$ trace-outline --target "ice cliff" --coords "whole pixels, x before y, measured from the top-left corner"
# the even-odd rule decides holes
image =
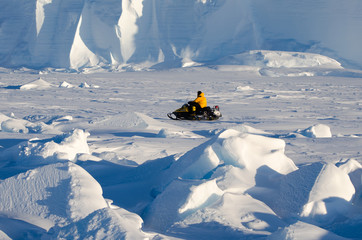
[[[39,68],[48,67],[77,69],[98,66],[117,69],[131,66],[133,68],[163,68],[189,66],[195,63],[209,63],[229,56],[256,49],[319,53],[336,59],[346,66],[362,68],[362,49],[359,45],[362,41],[362,2],[358,0],[343,1],[339,0],[188,0],[181,1],[158,0],[14,0],[0,2],[0,67],[22,67]]]

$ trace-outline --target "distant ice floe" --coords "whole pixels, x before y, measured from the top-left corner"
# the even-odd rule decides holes
[[[310,53],[279,51],[254,50],[226,57],[219,61],[221,65],[237,65],[256,66],[260,68],[325,68],[342,69],[341,64],[337,61],[331,58],[322,55]]]
[[[31,90],[45,90],[51,88],[59,87],[60,88],[76,88],[77,86],[74,85],[66,81],[61,82],[58,86],[52,84],[41,78],[38,79],[22,85],[19,87],[19,89],[24,91]],[[93,84],[89,84],[86,82],[84,82],[77,87],[81,88],[100,88],[100,86]]]
[[[305,76],[330,75],[343,69],[343,68],[339,62],[331,58],[321,55],[312,53],[279,51],[255,50],[254,50],[226,57],[215,63],[220,65],[216,69],[234,71],[248,71],[252,70],[264,76],[276,77],[287,76],[292,77]],[[245,66],[253,66],[253,69],[246,68]],[[244,65],[244,69],[240,67]]]
[[[341,63],[336,60],[329,57],[313,53],[280,51],[254,50],[238,54],[229,56],[217,61],[215,64],[218,64],[214,68],[221,71],[247,71],[254,72],[262,76],[277,77],[300,77],[307,76],[305,77],[320,76],[355,77],[360,78],[362,75],[361,71],[356,70],[344,69],[341,64]]]
[[[254,65],[262,67],[277,68],[311,68],[315,67],[322,68],[342,68],[341,64],[337,61],[331,58],[321,55],[312,53],[296,52],[277,51],[255,50],[236,56],[241,58],[244,63],[247,63],[247,65]]]

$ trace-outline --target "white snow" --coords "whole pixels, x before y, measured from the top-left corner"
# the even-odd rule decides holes
[[[0,239],[277,239],[286,240],[317,239],[360,239],[362,235],[362,114],[362,66],[361,1],[319,0],[244,0],[147,1],[143,0],[61,0],[15,0],[0,2],[0,143]],[[166,115],[194,98],[199,89],[205,93],[210,107],[219,106],[222,117],[215,121],[173,121]]]
[[[303,209],[300,215],[303,217],[311,218],[315,221],[320,221],[324,223],[333,222],[335,218],[349,213],[348,212],[351,200],[355,193],[355,189],[348,175],[343,172],[334,165],[332,164],[326,164],[321,170],[309,194],[308,203],[303,206]]]
[[[42,74],[42,84],[34,84],[34,72],[1,73],[1,99],[7,103],[0,106],[0,232],[0,236],[5,239],[73,238],[118,239],[237,239],[244,238],[291,239],[330,239],[359,239],[361,226],[362,186],[360,105],[361,81],[348,70],[337,68],[340,76],[289,77],[281,75],[277,78],[259,74],[249,69],[235,72],[232,68],[227,69],[195,68],[153,72],[74,74],[54,73]],[[195,97],[195,89],[205,91],[210,106],[219,104],[223,117],[216,121],[174,121],[167,118],[166,113],[175,109]],[[317,72],[327,68],[304,66],[305,70]],[[34,87],[25,92],[21,88],[29,83]],[[282,67],[291,72],[295,68]],[[20,230],[13,231],[13,224]]]
[[[286,228],[282,229],[271,235],[267,238],[268,240],[289,239],[324,239],[339,240],[346,239],[339,236],[325,230],[313,225],[307,224],[309,223],[299,222],[299,221],[294,224],[291,225]]]
[[[47,230],[56,224],[63,225],[67,224],[69,221],[82,219],[95,210],[106,207],[106,203],[102,196],[102,190],[99,184],[82,168],[70,162],[53,164],[27,171],[6,179],[0,183],[0,196],[1,200],[0,209],[1,214],[11,218],[22,220],[39,227]]]

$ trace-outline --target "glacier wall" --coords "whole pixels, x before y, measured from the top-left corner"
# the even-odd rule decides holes
[[[362,49],[359,45],[362,41],[362,0],[303,0],[168,0],[13,0],[9,1],[0,1],[0,67],[26,67],[37,68],[50,67],[79,69],[85,67],[100,66],[115,67],[131,65],[139,65],[159,67],[179,67],[188,62],[196,62],[209,63],[227,56],[255,49],[310,52],[323,54],[336,59],[350,67],[362,68]]]

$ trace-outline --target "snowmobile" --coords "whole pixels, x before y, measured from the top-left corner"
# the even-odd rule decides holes
[[[177,109],[173,112],[167,114],[167,115],[170,119],[177,120],[216,120],[223,116],[222,115],[218,106],[217,105],[213,107],[212,108],[208,106],[204,108],[198,109],[194,105],[190,104],[191,102],[184,104],[181,108]]]

